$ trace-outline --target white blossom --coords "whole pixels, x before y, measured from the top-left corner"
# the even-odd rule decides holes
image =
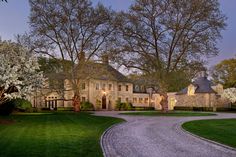
[[[35,88],[41,88],[43,84],[44,80],[42,72],[39,71],[39,65],[36,56],[32,53],[31,53],[21,46],[15,43],[8,41],[0,41],[0,103],[1,105],[1,100],[5,99],[9,99],[25,97],[31,94]],[[12,87],[17,88],[17,92],[10,93],[6,93],[7,90]]]
[[[233,103],[235,103],[236,101],[236,88],[229,88],[225,89],[223,93],[223,97],[227,98],[228,99]]]

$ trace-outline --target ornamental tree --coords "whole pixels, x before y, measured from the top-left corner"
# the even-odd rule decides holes
[[[39,88],[42,87],[44,80],[42,73],[42,72],[39,71],[39,65],[37,59],[37,57],[32,53],[22,46],[16,43],[9,41],[0,41],[0,95],[0,105],[7,101],[8,100],[15,98],[24,98],[27,96],[31,95],[31,94],[35,88]]]
[[[229,99],[231,103],[235,103],[236,101],[236,88],[228,88],[224,90],[223,96],[228,99]]]

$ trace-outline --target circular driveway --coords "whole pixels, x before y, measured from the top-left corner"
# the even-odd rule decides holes
[[[153,117],[147,116],[131,116],[119,115],[118,112],[109,111],[107,112],[95,112],[96,115],[117,117],[125,119],[127,122],[122,123],[114,126],[107,130],[102,137],[101,141],[103,148],[104,156],[111,157],[236,157],[236,151],[201,139],[184,132],[181,128],[181,123],[188,121],[202,119],[211,119],[232,118],[236,118],[236,114],[220,113],[216,116],[190,117],[171,117],[157,116]]]

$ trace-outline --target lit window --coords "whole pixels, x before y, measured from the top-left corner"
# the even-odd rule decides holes
[[[121,91],[121,85],[118,85],[118,91]]]
[[[137,103],[137,98],[133,98],[133,102],[136,103]]]

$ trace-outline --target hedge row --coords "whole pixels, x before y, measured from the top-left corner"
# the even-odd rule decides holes
[[[174,109],[175,110],[190,111],[213,111],[213,107],[191,107],[179,106],[175,106]]]

